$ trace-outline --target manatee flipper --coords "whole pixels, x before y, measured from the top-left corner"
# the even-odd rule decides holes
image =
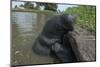
[[[74,62],[75,58],[73,55],[72,50],[69,48],[67,48],[58,43],[56,43],[56,44],[52,46],[52,52],[55,53],[56,57],[62,62],[66,62],[69,63],[70,62]]]
[[[40,43],[36,41],[33,46],[32,48],[33,52],[39,55],[44,56],[48,56],[50,54],[50,50],[46,47],[40,44]]]

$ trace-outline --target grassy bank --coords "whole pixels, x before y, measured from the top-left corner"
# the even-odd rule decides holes
[[[83,6],[82,4],[81,6],[73,7],[69,8],[64,11],[64,13],[73,14],[71,15],[76,15],[77,17],[77,26],[79,26],[85,29],[86,29],[91,32],[95,32],[96,30],[96,7],[95,6],[91,6],[85,5]]]

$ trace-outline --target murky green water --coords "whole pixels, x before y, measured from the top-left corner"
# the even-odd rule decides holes
[[[42,56],[36,55],[36,54],[32,52],[32,46],[37,36],[38,36],[42,29],[45,23],[43,23],[51,17],[49,15],[49,17],[44,14],[40,14],[29,12],[12,12],[11,21],[12,19],[11,25],[12,23],[12,37],[11,52],[11,63],[16,65],[20,65],[21,63],[21,65],[30,64],[39,64],[50,63],[54,63],[53,57],[52,59],[50,56]]]

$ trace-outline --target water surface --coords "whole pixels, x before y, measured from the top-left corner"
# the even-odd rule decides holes
[[[44,14],[40,14],[29,12],[12,12],[11,21],[12,19],[11,25],[12,23],[12,37],[11,52],[11,63],[16,65],[20,65],[21,63],[21,65],[32,64],[39,64],[50,63],[54,63],[54,59],[49,56],[41,56],[37,55],[33,52],[32,51],[32,46],[35,40],[39,34],[41,32],[46,20],[47,20],[51,17],[48,17]]]

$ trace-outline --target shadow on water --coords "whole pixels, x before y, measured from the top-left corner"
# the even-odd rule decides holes
[[[44,25],[46,20],[53,16],[52,14],[52,16],[48,16],[44,14],[35,13],[29,12],[12,12],[12,23],[11,21],[12,27],[12,37],[11,52],[11,64],[17,65],[34,64],[39,64],[50,63],[54,63],[54,59],[49,56],[43,57],[45,56],[39,56],[32,52],[32,49],[31,49],[34,42],[37,36],[38,36],[42,29]]]

